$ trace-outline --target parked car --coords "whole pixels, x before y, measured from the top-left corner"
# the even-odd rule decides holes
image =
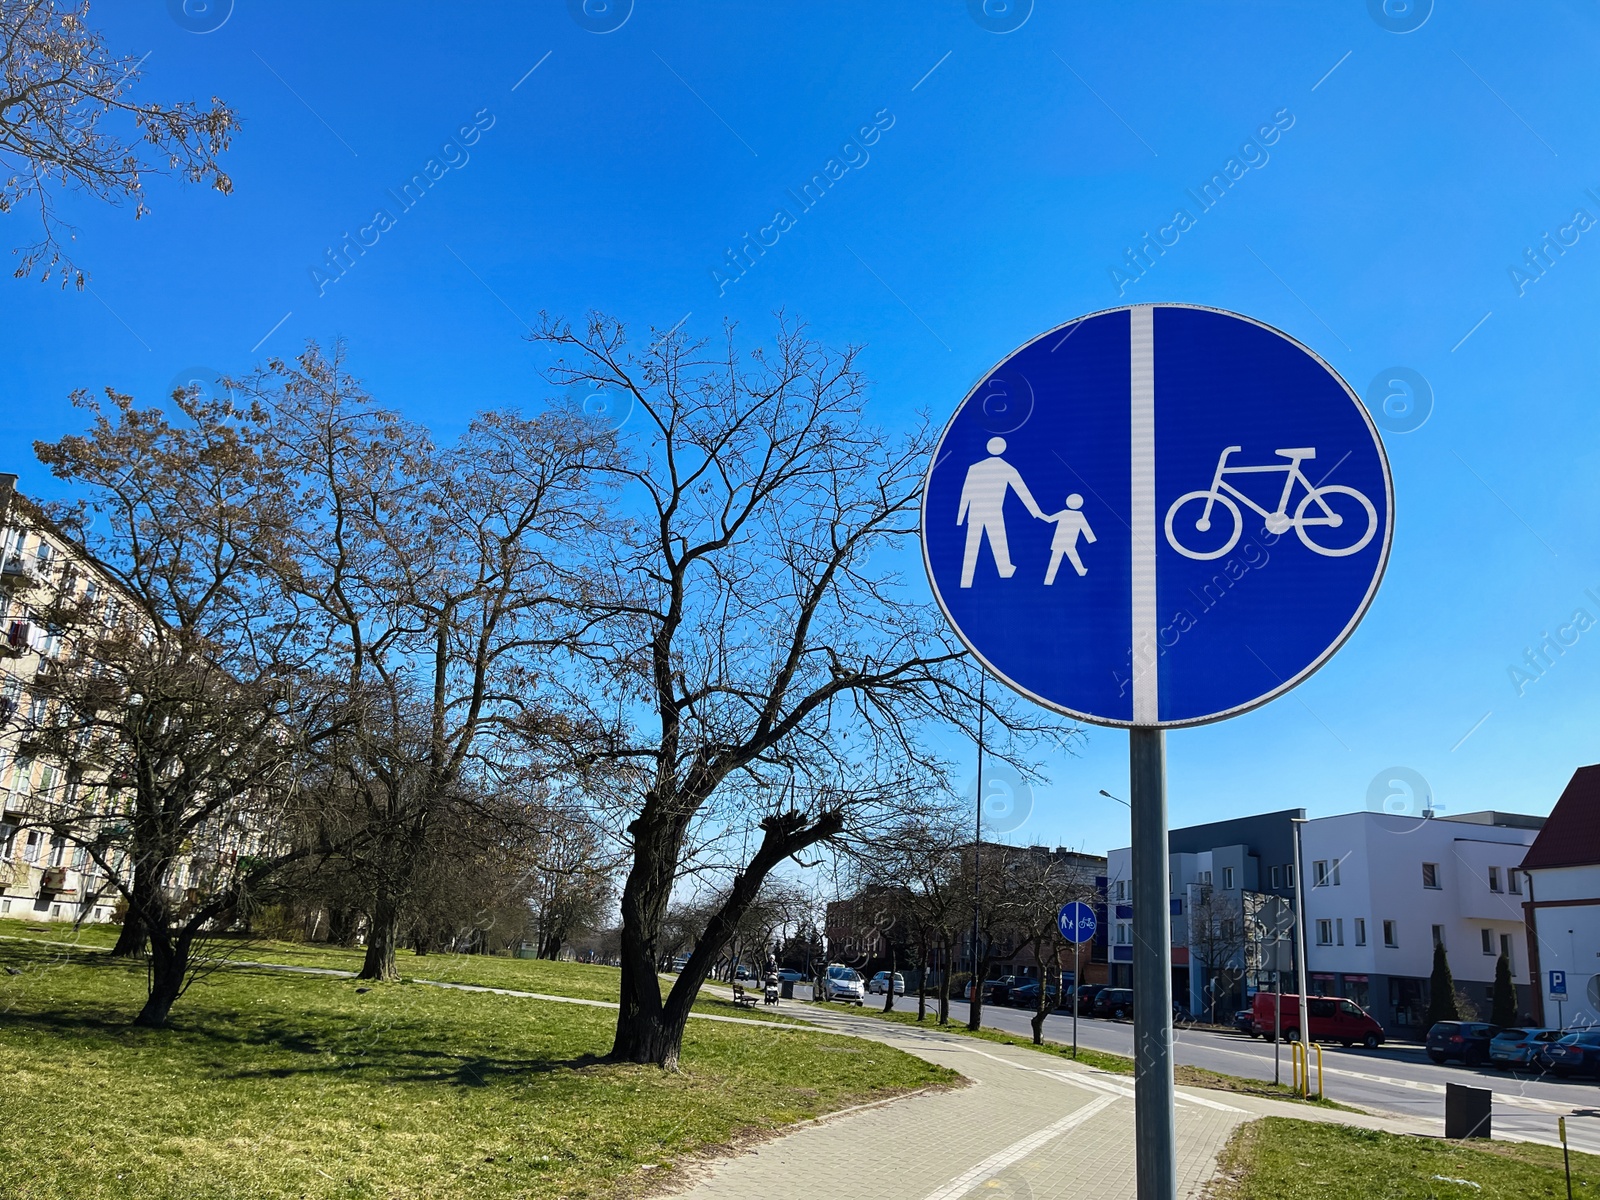
[[[1125,988],[1106,988],[1096,995],[1094,1002],[1093,1015],[1115,1019],[1132,1017],[1133,990]]]
[[[1591,1029],[1566,1034],[1554,1042],[1546,1043],[1537,1053],[1537,1062],[1563,1077],[1582,1074],[1592,1074],[1600,1076],[1600,1030]]]
[[[1093,1015],[1094,1005],[1096,999],[1101,992],[1109,990],[1108,985],[1096,984],[1088,984],[1080,988],[1076,997],[1079,1015]]]
[[[887,994],[890,987],[890,973],[886,971],[880,971],[874,975],[867,985],[867,991],[877,994]],[[897,972],[892,975],[892,987],[896,995],[904,995],[906,991],[905,983],[903,975]]]
[[[1425,1048],[1428,1058],[1436,1064],[1452,1059],[1460,1060],[1466,1066],[1482,1065],[1490,1061],[1490,1047],[1492,1040],[1500,1031],[1499,1027],[1488,1023],[1465,1021],[1441,1021],[1434,1024],[1426,1035]]]
[[[781,982],[803,982],[809,978],[803,971],[793,968],[781,968],[778,972],[778,977]]]
[[[1234,1012],[1232,1023],[1236,1031],[1255,1037],[1253,1009],[1244,1009]]]
[[[1024,978],[1014,975],[1009,975],[998,978],[984,981],[982,996],[984,1004],[1003,1004],[1007,1003],[1011,988],[1024,982]],[[970,1003],[972,996],[972,982],[969,981],[964,991],[963,998]]]
[[[1012,1006],[1028,1010],[1036,1010],[1039,996],[1040,985],[1037,980],[1029,979],[1009,989],[1008,1001]],[[1048,1008],[1054,1010],[1057,1006],[1057,988],[1052,984],[1046,987],[1046,1003]]]
[[[821,999],[829,1001],[837,1000],[861,1006],[864,1002],[865,986],[860,975],[852,968],[839,964],[832,964],[827,967],[823,980]]]
[[[734,978],[738,981],[754,980],[755,976],[752,970],[748,967],[740,964],[735,970]]]
[[[1358,1043],[1372,1050],[1384,1043],[1386,1035],[1382,1025],[1352,1001],[1337,997],[1307,997],[1309,1036],[1312,1041],[1337,1041],[1348,1047]],[[1275,1006],[1279,999],[1277,993],[1257,992],[1252,1003],[1252,1034],[1271,1040],[1275,1037]],[[1286,1041],[1299,1040],[1300,996],[1285,993],[1281,998],[1282,1010],[1278,1025]]]
[[[1535,1065],[1535,1055],[1548,1044],[1558,1040],[1565,1035],[1562,1030],[1542,1027],[1502,1029],[1491,1041],[1489,1048],[1489,1061],[1496,1067],[1503,1070],[1515,1067],[1527,1068]]]

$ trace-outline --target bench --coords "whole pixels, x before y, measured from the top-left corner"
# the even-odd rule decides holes
[[[757,1001],[756,996],[750,993],[740,983],[733,983],[733,1000],[737,1006],[753,1008]]]

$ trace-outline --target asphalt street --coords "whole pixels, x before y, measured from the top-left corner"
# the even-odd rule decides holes
[[[1419,1046],[1399,1042],[1371,1051],[1322,1044],[1326,1097],[1362,1108],[1436,1120],[1442,1125],[1446,1082],[1484,1087],[1494,1092],[1493,1127],[1495,1135],[1558,1145],[1557,1118],[1566,1115],[1570,1146],[1600,1154],[1600,1080],[1559,1078],[1429,1062]],[[1281,1055],[1281,1079],[1287,1084],[1291,1077],[1289,1049],[1239,1034],[1180,1028],[1175,1031],[1175,1061],[1224,1073],[1269,1081],[1274,1078],[1274,1050]],[[1078,1018],[1078,1045],[1130,1056],[1134,1047],[1132,1023]],[[985,1005],[982,1025],[1030,1037],[1031,1011]],[[1072,1042],[1071,1014],[1054,1013],[1046,1018],[1045,1036],[1053,1041]],[[965,1003],[951,1002],[951,1020],[965,1024],[968,1014]],[[915,1012],[916,996],[896,997],[896,1009]],[[867,1003],[881,1009],[886,998],[869,995]]]

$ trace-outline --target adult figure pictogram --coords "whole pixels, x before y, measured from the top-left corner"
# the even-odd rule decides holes
[[[960,587],[971,588],[983,538],[987,537],[1000,578],[1011,578],[1016,569],[1009,556],[1004,513],[1004,506],[1008,490],[1014,490],[1031,515],[1041,520],[1047,519],[1018,472],[1001,457],[1006,449],[1005,439],[997,436],[988,440],[986,448],[990,456],[974,464],[968,469],[960,495],[956,525],[966,524],[967,528]]]

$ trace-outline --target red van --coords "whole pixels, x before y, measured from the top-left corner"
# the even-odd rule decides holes
[[[1313,1041],[1337,1041],[1348,1047],[1358,1043],[1372,1050],[1385,1042],[1385,1032],[1381,1024],[1350,1000],[1336,997],[1309,997],[1307,1003],[1310,1036]],[[1279,998],[1275,993],[1257,992],[1252,1007],[1252,1035],[1273,1040],[1275,1027],[1275,1003]],[[1283,994],[1282,1001],[1281,1029],[1286,1041],[1297,1041],[1300,1014],[1299,995]]]

